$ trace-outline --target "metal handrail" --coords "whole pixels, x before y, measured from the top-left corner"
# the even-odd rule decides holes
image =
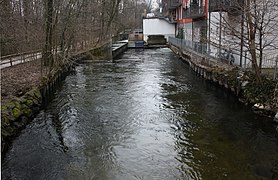
[[[21,53],[11,54],[5,56],[1,56],[1,60],[7,59],[13,57],[15,57],[27,54],[36,53],[43,51],[41,50],[37,50],[33,51],[29,51]]]

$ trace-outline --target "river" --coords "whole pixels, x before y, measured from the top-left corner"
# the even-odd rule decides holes
[[[268,119],[256,116],[249,108],[239,103],[234,96],[196,76],[188,66],[179,59],[167,48],[147,50],[129,50],[119,59],[114,62],[108,61],[96,61],[79,65],[66,79],[56,93],[52,102],[44,109],[36,117],[21,133],[14,141],[2,163],[2,179],[54,180],[63,179],[102,179],[124,180],[143,179],[149,180],[156,179],[254,179],[258,178],[277,179],[278,159],[278,140],[274,125]]]

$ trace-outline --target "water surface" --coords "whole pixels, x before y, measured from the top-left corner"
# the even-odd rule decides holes
[[[67,77],[61,88],[56,94],[53,102],[34,119],[21,134],[17,137],[2,163],[2,179],[45,179],[49,180],[66,179],[111,179],[122,180],[145,179],[252,179],[260,178],[274,179],[278,161],[278,152],[277,137],[274,126],[269,120],[255,116],[248,108],[237,102],[233,96],[197,77],[190,69],[188,65],[182,62],[168,49],[158,49],[154,50],[128,50],[117,62],[104,61],[82,64],[76,67],[76,71]]]

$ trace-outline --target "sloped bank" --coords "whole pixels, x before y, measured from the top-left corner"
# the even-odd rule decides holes
[[[198,75],[209,81],[210,81],[220,86],[233,93],[238,97],[239,101],[251,106],[254,111],[255,112],[261,115],[270,117],[275,119],[274,121],[278,122],[278,96],[277,81],[270,80],[265,77],[262,77],[263,80],[262,85],[258,85],[255,81],[255,78],[252,72],[242,71],[239,67],[233,66],[228,65],[220,62],[214,61],[209,61],[206,57],[190,51],[181,51],[176,47],[170,44],[170,47],[174,53],[178,55],[183,61],[187,62],[190,66],[196,73]]]

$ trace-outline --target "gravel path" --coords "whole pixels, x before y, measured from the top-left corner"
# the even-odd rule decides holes
[[[10,98],[14,97],[18,97],[22,95],[32,88],[39,85],[41,81],[41,65],[40,60],[35,60],[37,61],[32,61],[20,64],[14,66],[1,69],[1,104],[5,104]]]

